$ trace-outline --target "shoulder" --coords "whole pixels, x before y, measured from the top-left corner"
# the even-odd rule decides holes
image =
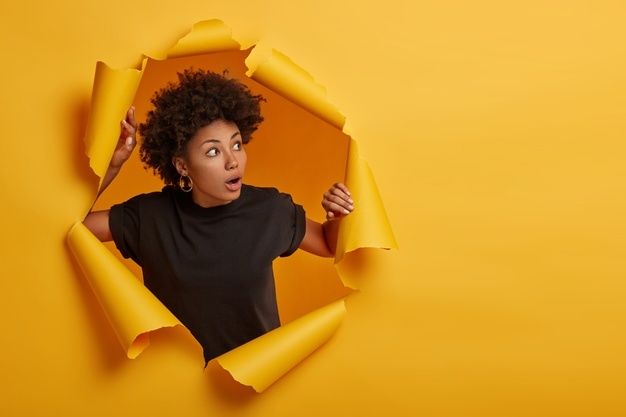
[[[261,187],[245,184],[244,187],[245,191],[252,196],[260,198],[291,198],[290,194],[283,192],[274,187]]]
[[[161,191],[157,191],[146,193],[140,194],[131,198],[130,200],[134,200],[143,202],[148,203],[155,203],[172,200],[176,198],[179,190],[172,186],[164,186]]]
[[[139,194],[113,206],[112,209],[118,207],[124,207],[130,209],[136,209],[158,207],[162,207],[170,204],[176,197],[173,187],[166,186],[160,191]]]
[[[251,196],[261,198],[266,197],[272,197],[280,193],[276,188],[272,187],[262,187],[245,184],[243,185],[245,192]]]
[[[303,206],[294,202],[290,194],[280,191],[276,188],[272,187],[263,187],[247,186],[246,189],[247,200],[251,205],[270,213],[277,219],[295,219],[297,223],[303,223],[305,219],[305,211]]]
[[[287,205],[293,204],[292,198],[290,194],[279,191],[277,188],[271,187],[260,187],[249,185],[244,185],[246,194],[248,199],[252,201],[272,203],[280,205],[289,204]]]

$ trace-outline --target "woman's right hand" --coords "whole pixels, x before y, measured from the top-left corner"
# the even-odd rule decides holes
[[[136,144],[136,138],[137,124],[135,118],[135,107],[131,106],[127,111],[125,119],[120,122],[121,126],[120,134],[116,148],[113,154],[108,168],[102,180],[102,182],[98,191],[98,196],[105,190],[117,175],[119,173],[122,166],[129,158]]]
[[[137,124],[135,117],[135,107],[131,106],[128,110],[125,118],[120,122],[121,128],[120,134],[116,148],[111,159],[110,166],[113,170],[119,170],[122,166],[129,158],[137,142],[136,140]]]

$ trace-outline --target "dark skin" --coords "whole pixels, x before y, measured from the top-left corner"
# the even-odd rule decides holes
[[[192,198],[196,204],[206,207],[226,204],[239,197],[237,182],[225,189],[223,185],[224,180],[243,176],[245,169],[246,155],[237,126],[222,120],[218,120],[198,130],[186,145],[185,153],[171,160],[180,175],[189,175],[196,185],[192,190]],[[343,183],[335,183],[325,192],[321,203],[326,213],[326,221],[322,224],[307,218],[305,235],[299,248],[310,253],[324,257],[334,257],[340,220],[351,213],[355,207],[348,188]],[[112,182],[130,156],[136,144],[137,123],[135,117],[135,108],[131,107],[122,121],[119,139],[108,169],[104,177],[99,194]],[[113,239],[109,227],[109,210],[91,211],[82,223],[101,241],[109,241]]]

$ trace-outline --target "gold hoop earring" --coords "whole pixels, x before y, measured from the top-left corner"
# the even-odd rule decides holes
[[[189,192],[191,191],[193,187],[193,183],[190,177],[186,175],[181,175],[178,184],[180,189],[184,192]]]

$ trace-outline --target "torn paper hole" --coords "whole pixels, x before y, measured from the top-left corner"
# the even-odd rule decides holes
[[[279,106],[263,106],[265,120],[247,148],[250,161],[245,181],[253,184],[274,186],[293,195],[295,201],[305,206],[309,217],[322,221],[322,210],[315,211],[323,192],[332,182],[345,176],[349,187],[359,190],[354,195],[357,209],[350,217],[357,217],[351,224],[341,225],[337,262],[345,253],[364,246],[386,248],[396,246],[371,173],[359,156],[355,141],[342,132],[343,117],[325,98],[323,89],[315,84],[310,76],[282,54],[274,52],[246,77],[245,59],[249,51],[241,51],[228,34],[229,30],[220,22],[215,20],[196,24],[191,32],[168,51],[154,55],[168,60],[142,60],[142,69],[112,70],[99,62],[96,73],[86,143],[91,167],[102,178],[117,141],[119,122],[132,101],[136,104],[139,117],[147,112],[146,97],[164,85],[157,67],[193,66],[217,70],[227,68],[233,76],[245,82]],[[293,259],[275,264],[282,327],[216,359],[240,383],[252,386],[260,392],[325,342],[337,328],[345,311],[342,299],[350,292],[339,283],[331,264],[301,253]],[[149,332],[179,323],[116,257],[81,225],[77,223],[68,236],[72,250],[113,325],[129,357],[136,357],[146,345]],[[159,180],[143,170],[136,158],[124,168],[127,178],[118,177],[97,202],[96,208],[106,208],[133,195],[162,188]],[[318,287],[303,294],[302,287],[314,282]],[[293,174],[276,176],[277,166]],[[164,69],[166,77],[176,75]],[[319,159],[320,147],[326,157]]]

